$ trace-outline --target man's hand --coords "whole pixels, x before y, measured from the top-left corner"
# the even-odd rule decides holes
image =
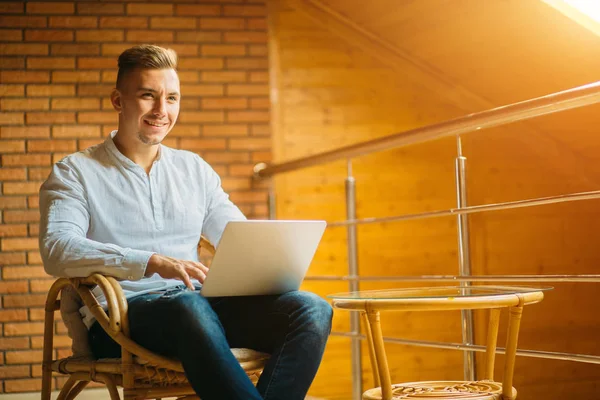
[[[185,283],[185,284],[189,289],[194,290],[194,287],[191,282],[191,279],[196,279],[202,283],[205,280],[208,269],[206,266],[199,262],[181,260],[157,254],[153,254],[149,260],[146,269],[145,276],[150,276],[155,273],[157,273],[162,277],[168,279],[178,279]]]

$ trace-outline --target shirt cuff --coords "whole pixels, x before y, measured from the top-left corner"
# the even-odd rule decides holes
[[[123,266],[127,268],[130,274],[125,278],[128,280],[139,280],[143,278],[145,273],[146,268],[150,258],[155,253],[147,251],[140,250],[136,250],[131,249],[127,253],[124,258],[123,262]]]

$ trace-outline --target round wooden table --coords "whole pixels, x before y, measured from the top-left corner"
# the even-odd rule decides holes
[[[544,296],[544,291],[552,288],[538,288],[514,286],[491,286],[473,285],[471,286],[453,286],[363,291],[333,294],[329,296],[335,308],[361,312],[368,342],[375,383],[378,387],[366,391],[363,395],[363,400],[389,400],[421,398],[434,399],[509,400],[516,399],[516,390],[512,387],[520,321],[524,306],[540,302]],[[390,376],[380,323],[380,312],[388,310],[401,311],[423,311],[462,310],[489,309],[490,313],[487,337],[485,375],[483,380],[471,382],[465,381],[435,381],[392,384]],[[494,364],[501,309],[508,309],[509,316],[503,383],[493,381]]]

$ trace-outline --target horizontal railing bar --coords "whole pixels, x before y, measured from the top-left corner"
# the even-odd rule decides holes
[[[419,281],[428,282],[463,282],[467,281],[472,282],[578,282],[595,283],[600,282],[600,275],[588,274],[583,275],[490,275],[468,276],[438,275],[408,276],[354,276],[346,275],[342,276],[326,275],[310,275],[305,277],[305,280],[318,281],[357,281],[366,282],[370,281],[379,282],[415,282]]]
[[[427,218],[476,213],[528,207],[576,201],[595,199],[600,199],[600,190],[595,191],[583,192],[538,198],[499,203],[471,206],[466,207],[412,214],[406,214],[397,216],[366,218],[333,222],[328,223],[329,227],[390,222],[394,222]]]
[[[264,167],[256,168],[256,177],[265,178],[281,173],[326,163],[342,159],[347,159],[375,152],[393,148],[432,140],[498,126],[600,102],[600,81],[590,84],[544,96],[468,115],[451,120],[431,125],[344,147],[330,151]]]
[[[521,356],[537,358],[579,362],[593,364],[600,364],[600,356],[571,353],[553,352],[533,350],[517,350],[517,355]],[[383,337],[384,341],[389,343],[409,345],[423,347],[469,351],[485,352],[487,347],[478,345],[470,345],[458,343],[451,343],[431,341],[422,341],[387,337]],[[356,335],[349,332],[333,332],[330,334],[334,336],[351,337],[359,337],[362,341],[366,338],[363,334]],[[496,350],[496,354],[505,354],[505,348],[499,346]]]

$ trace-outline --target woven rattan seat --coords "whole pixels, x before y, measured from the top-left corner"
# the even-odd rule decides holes
[[[411,382],[392,385],[392,400],[411,399],[435,399],[460,400],[464,399],[473,400],[502,400],[502,384],[497,382],[487,380],[470,382],[466,381],[433,381]],[[363,395],[363,400],[378,400],[382,399],[381,387],[377,387],[366,391]],[[517,392],[513,387],[513,398],[516,398]]]

